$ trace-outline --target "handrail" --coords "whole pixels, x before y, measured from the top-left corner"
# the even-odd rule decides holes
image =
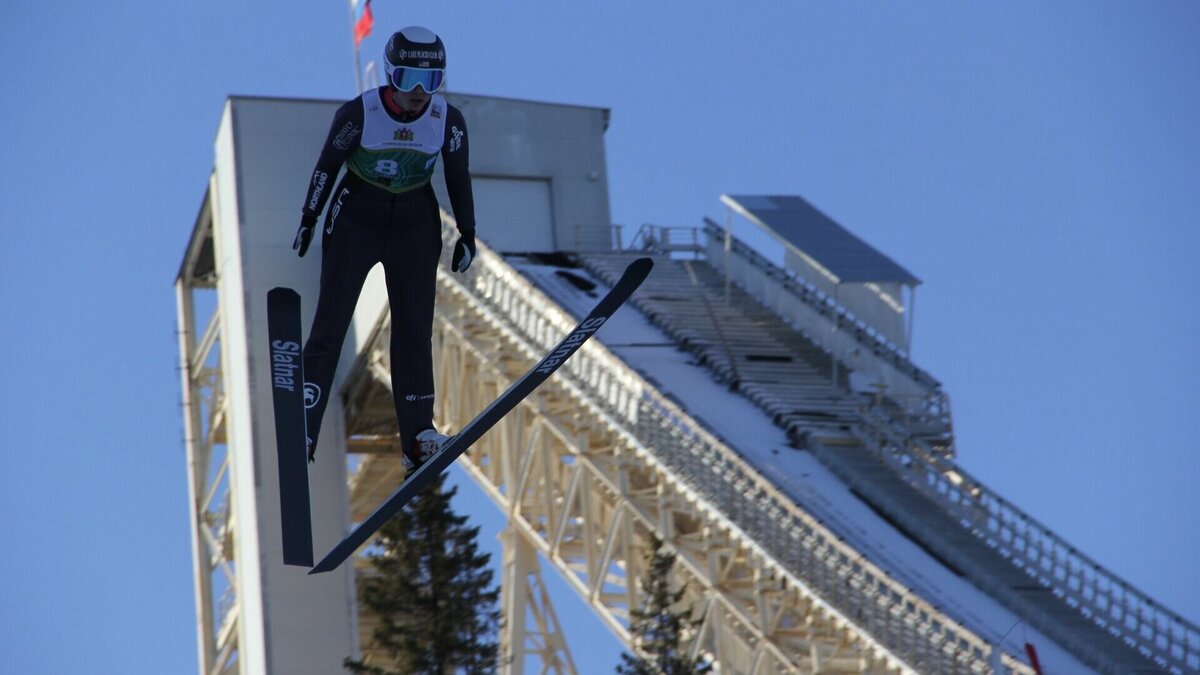
[[[1176,673],[1200,671],[1200,630],[1076,549],[1058,535],[978,481],[941,452],[933,449],[877,407],[865,406],[863,416],[871,433],[860,435],[860,440],[925,496],[932,498],[999,554],[1052,590],[1055,596],[1146,657]],[[838,319],[840,331],[847,321],[843,313],[830,311],[832,301],[809,284],[788,274],[733,237],[731,249],[830,319]],[[909,360],[907,356],[875,335],[859,331],[854,335],[868,347],[884,347],[893,364],[918,382],[928,383],[930,394],[926,404],[937,419],[944,416],[946,428],[950,426],[948,400],[937,382]],[[711,239],[724,240],[725,231],[709,219],[704,230]],[[882,435],[891,441],[887,448],[878,447],[874,441]]]
[[[916,490],[943,506],[960,524],[1058,598],[1116,638],[1169,671],[1180,674],[1200,671],[1200,628],[1155,602],[1152,598],[1087,556],[1033,517],[1016,507],[948,458],[938,455],[922,444],[896,434],[888,420],[870,411],[864,411],[864,427],[856,430],[860,439]]]
[[[662,253],[683,252],[689,253],[698,258],[704,251],[704,247],[700,242],[699,234],[696,228],[684,226],[663,226],[646,223],[640,226],[631,239],[629,243],[621,246],[622,250],[635,250],[653,254]],[[673,233],[684,233],[684,237],[676,237]],[[614,226],[619,234],[620,227]],[[619,244],[620,235],[615,238]]]
[[[961,525],[981,538],[984,543],[1051,590],[1056,597],[1150,660],[1175,673],[1200,672],[1200,630],[1074,548],[1062,538],[976,480],[950,460],[951,453],[936,449],[914,432],[929,422],[951,429],[949,400],[939,383],[911,362],[905,354],[866,328],[830,298],[800,277],[789,274],[732,236],[728,249],[831,322],[837,321],[839,327],[915,381],[928,386],[924,419],[897,420],[892,412],[864,401],[863,412],[865,425],[852,429],[864,446],[894,468],[908,483],[958,518]],[[709,238],[707,250],[710,263],[718,246],[724,248],[726,231],[707,218],[704,229]],[[892,440],[887,450],[878,446],[876,442],[881,436]]]
[[[636,439],[650,456],[674,473],[687,487],[725,517],[734,530],[773,561],[799,587],[810,589],[828,606],[903,661],[920,672],[990,672],[991,645],[906,588],[811,517],[731,449],[708,432],[600,343],[588,342],[558,372],[561,381],[579,390],[590,402]],[[549,349],[576,320],[481,243],[479,259],[465,283],[477,299],[493,309],[516,335],[541,348]],[[1031,672],[1020,664],[1005,658],[1005,663],[1024,673]]]
[[[894,469],[915,489],[938,503],[998,553],[1045,585],[1062,601],[1157,664],[1175,673],[1200,672],[1200,628],[1155,602],[1152,598],[1089,558],[1041,523],[995,493],[954,463],[948,454],[913,436],[910,425],[899,423],[878,406],[864,406],[865,428],[854,429],[861,442]],[[732,236],[730,251],[758,269],[843,330],[858,325],[859,330],[845,330],[911,378],[930,387],[926,405],[932,419],[950,428],[949,400],[938,382],[910,361],[907,355],[845,315],[833,300],[800,277],[792,276]],[[709,258],[717,241],[724,246],[725,230],[707,218],[704,229],[709,238]],[[882,436],[890,441],[887,448],[878,447],[876,440]]]
[[[850,336],[869,353],[882,360],[925,392],[918,419],[911,420],[925,427],[944,430],[947,446],[945,452],[952,454],[950,400],[938,381],[911,361],[907,354],[801,276],[789,273],[735,237],[730,236],[729,252],[745,262],[783,290],[821,316],[831,324],[835,324],[839,334]],[[704,233],[708,236],[707,252],[710,263],[720,262],[720,256],[714,254],[715,249],[725,247],[726,231],[710,219],[705,219]]]

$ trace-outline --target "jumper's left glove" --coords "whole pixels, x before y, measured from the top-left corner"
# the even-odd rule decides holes
[[[315,215],[304,213],[302,216],[301,224],[298,229],[293,244],[293,250],[297,251],[300,257],[303,257],[307,251],[313,235],[317,219]]]
[[[455,245],[451,267],[453,271],[461,273],[466,272],[476,255],[477,250],[473,232],[461,234]]]

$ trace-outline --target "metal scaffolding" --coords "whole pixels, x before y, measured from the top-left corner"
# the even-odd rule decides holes
[[[226,442],[226,425],[231,414],[224,392],[220,344],[221,314],[215,295],[217,280],[214,255],[211,202],[206,194],[194,234],[175,284],[187,462],[200,668],[203,675],[217,675],[236,671],[239,641],[236,557],[230,486],[231,463]]]
[[[678,556],[678,581],[700,620],[692,648],[721,664],[722,672],[759,673],[991,672],[992,647],[888,577],[802,511],[603,346],[589,344],[461,459],[467,471],[509,518],[504,538],[504,661],[507,672],[521,673],[525,654],[537,653],[550,672],[575,672],[544,595],[535,606],[536,629],[527,626],[525,601],[535,595],[518,581],[540,576],[536,550],[623,641],[629,642],[629,612],[644,600],[638,582],[652,536],[661,539]],[[487,404],[573,324],[573,320],[501,258],[482,247],[478,264],[466,281],[443,271],[439,276],[439,307],[435,321],[435,355],[440,424],[455,429]],[[346,385],[349,447],[377,450],[365,456],[352,480],[352,503],[376,504],[399,477],[396,451],[380,452],[379,430],[391,424],[388,358],[388,320],[385,315]],[[998,659],[1013,672],[1028,672],[1005,654]]]

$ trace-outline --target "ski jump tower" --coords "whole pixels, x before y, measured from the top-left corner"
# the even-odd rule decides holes
[[[503,672],[599,672],[573,657],[541,580],[545,563],[627,644],[630,611],[643,601],[638,581],[651,536],[677,554],[676,575],[698,620],[691,645],[726,673],[1032,673],[1024,643],[1035,646],[1049,672],[1200,672],[1200,631],[1098,565],[955,465],[947,399],[937,382],[907,356],[913,278],[796,197],[726,196],[727,207],[780,239],[788,253],[783,265],[762,258],[713,221],[694,228],[643,227],[627,242],[610,225],[603,140],[607,110],[450,94],[470,123],[481,256],[466,276],[439,271],[434,341],[439,426],[453,430],[469,420],[561,337],[602,286],[633,256],[656,254],[656,268],[641,292],[553,377],[458,461],[507,518],[502,559]],[[294,287],[305,300],[305,328],[314,310],[320,253],[299,260],[290,247],[304,185],[338,102],[236,97],[227,102],[216,139],[216,160],[176,282],[179,318],[200,673],[338,673],[345,655],[377,656],[355,589],[368,567],[360,557],[323,576],[283,566],[265,312],[267,290],[278,285]],[[402,480],[389,388],[387,295],[378,269],[365,286],[334,382],[317,463],[310,466],[315,553],[318,558]],[[444,213],[444,252],[452,249],[454,222]],[[847,247],[875,267],[841,258]]]

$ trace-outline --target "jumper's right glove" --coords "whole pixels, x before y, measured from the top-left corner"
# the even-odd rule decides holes
[[[306,213],[304,213],[293,243],[293,250],[298,251],[299,256],[303,257],[306,253],[309,247],[317,221],[317,216]]]
[[[461,234],[455,245],[451,267],[453,271],[461,273],[466,272],[475,256],[477,251],[475,240],[473,232]]]

